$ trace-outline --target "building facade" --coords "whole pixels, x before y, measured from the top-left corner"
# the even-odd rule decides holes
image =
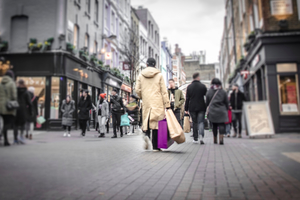
[[[165,40],[161,42],[161,55],[160,57],[161,59],[160,63],[161,67],[161,71],[165,79],[166,85],[167,86],[169,86],[169,84],[168,80],[173,78],[172,61],[172,55],[170,51],[170,48],[168,47],[168,43],[166,39]]]
[[[182,76],[185,74],[181,72],[184,71],[184,63],[185,57],[183,53],[182,54],[181,49],[177,43],[175,46],[175,52],[173,54],[172,63],[173,73],[173,77],[175,81],[177,87],[179,87],[185,83],[186,79],[186,78]]]
[[[75,102],[76,110],[79,99],[80,90],[84,89],[88,90],[94,104],[96,104],[97,98],[102,91],[110,94],[113,87],[121,89],[123,80],[120,72],[116,73],[111,68],[120,68],[120,63],[123,59],[117,47],[119,40],[109,36],[118,35],[119,30],[116,25],[129,26],[130,18],[130,5],[126,5],[129,7],[127,16],[129,20],[122,21],[123,15],[117,8],[125,2],[108,1],[92,0],[81,1],[79,0],[55,0],[51,1],[41,0],[31,0],[27,1],[17,0],[15,1],[0,1],[0,28],[1,32],[0,49],[0,57],[3,57],[6,65],[0,64],[0,79],[7,69],[5,66],[10,66],[15,73],[18,80],[23,78],[28,87],[32,86],[35,87],[35,95],[39,96],[38,114],[46,118],[46,123],[42,125],[42,129],[61,129],[61,114],[60,107],[62,100],[66,98],[66,95],[70,95]],[[74,112],[74,127],[77,127],[77,112]],[[106,25],[109,20],[109,27],[103,27],[104,21]],[[92,125],[95,117],[92,113],[91,119]],[[104,55],[108,52],[113,52],[112,55]],[[107,64],[109,68],[104,67]],[[43,12],[36,12],[39,10]]]
[[[139,76],[143,69],[145,69],[147,67],[146,64],[148,56],[148,34],[147,30],[144,25],[140,20],[139,22],[139,27],[140,45],[140,52],[139,56],[140,60],[139,64],[139,68],[137,72],[137,77]]]
[[[147,46],[148,58],[152,57],[153,58],[157,61],[156,66],[157,64],[157,68],[160,68],[160,43],[160,33],[159,28],[156,22],[151,14],[148,9],[144,8],[140,6],[137,10],[136,8],[136,12],[140,20],[146,29],[147,31]]]
[[[300,85],[298,80],[300,67],[300,62],[298,54],[300,47],[300,36],[299,32],[300,28],[300,2],[296,0],[264,1],[261,0],[253,1],[244,0],[235,2],[232,13],[233,21],[240,21],[236,25],[235,33],[240,33],[239,37],[235,35],[236,45],[235,49],[238,60],[232,74],[229,79],[229,84],[238,83],[245,94],[250,101],[268,101],[270,108],[273,122],[276,133],[293,132],[300,132],[299,89]]]

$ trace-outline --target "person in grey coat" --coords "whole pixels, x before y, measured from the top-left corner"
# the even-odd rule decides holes
[[[216,78],[214,78],[211,83],[211,87],[208,91],[206,95],[207,112],[209,121],[213,124],[214,143],[217,144],[218,127],[220,133],[219,138],[219,142],[222,146],[224,143],[223,139],[224,137],[225,132],[226,134],[225,123],[229,121],[228,116],[228,108],[229,110],[227,94],[222,88],[222,84],[220,80]]]
[[[65,131],[64,135],[62,136],[67,137],[65,136],[71,137],[70,130],[71,132],[71,127],[73,123],[73,114],[75,110],[75,104],[73,100],[72,101],[70,95],[67,95],[66,99],[64,100],[63,100],[61,108],[62,116],[62,124]],[[67,131],[68,128],[68,133]]]
[[[96,112],[96,120],[99,125],[99,131],[100,133],[99,138],[101,137],[105,137],[105,128],[106,122],[109,116],[109,107],[108,103],[105,99],[106,95],[106,93],[102,93],[99,95],[99,99],[97,103]]]

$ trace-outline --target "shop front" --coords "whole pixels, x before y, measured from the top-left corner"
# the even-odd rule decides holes
[[[41,129],[54,130],[59,130],[62,128],[61,123],[62,114],[60,110],[61,104],[68,94],[75,102],[76,109],[74,113],[74,119],[73,128],[78,128],[77,124],[78,124],[77,118],[78,114],[77,110],[77,106],[80,96],[80,89],[86,89],[88,90],[94,104],[96,103],[96,97],[103,91],[102,80],[102,71],[93,68],[93,71],[87,69],[88,64],[68,53],[61,52],[57,53],[50,52],[52,53],[20,54],[9,54],[3,55],[6,59],[10,61],[13,66],[13,71],[15,72],[17,80],[23,79],[28,87],[35,87],[35,95],[39,97],[38,108],[38,115],[44,116],[47,121],[42,125]],[[91,112],[91,125],[93,124],[94,118]]]
[[[249,100],[254,101],[259,101],[268,100],[272,116],[275,132],[280,133],[292,132],[299,133],[300,131],[300,111],[299,92],[300,58],[298,54],[300,50],[300,35],[294,34],[286,35],[277,33],[277,35],[260,36],[255,43],[255,45],[249,52],[242,70],[242,83],[244,87],[245,93]]]
[[[123,83],[121,87],[121,95],[123,99],[127,100],[128,103],[129,99],[131,91],[131,87]]]

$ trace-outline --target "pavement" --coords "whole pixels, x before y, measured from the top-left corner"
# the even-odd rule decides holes
[[[205,145],[193,144],[190,134],[186,134],[187,143],[181,144],[174,144],[167,150],[160,152],[144,151],[142,136],[124,136],[123,138],[111,139],[112,134],[107,134],[105,138],[97,138],[94,131],[87,132],[86,137],[80,137],[79,131],[73,131],[71,138],[63,138],[63,132],[40,132],[24,145],[14,145],[7,147],[0,145],[0,200],[28,200],[67,200],[80,199],[84,200],[103,199],[121,200],[125,199],[132,200],[144,200],[148,199],[165,200],[171,199],[175,200],[188,199],[215,200],[257,200],[261,199],[278,200],[300,199],[300,165],[299,161],[300,149],[300,134],[279,134],[269,138],[262,138],[250,139],[244,135],[242,139],[234,138],[225,138],[223,146],[213,144],[212,132],[205,132]]]

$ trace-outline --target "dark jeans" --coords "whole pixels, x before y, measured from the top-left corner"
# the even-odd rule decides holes
[[[3,123],[4,123],[2,132],[4,137],[4,142],[7,143],[8,143],[7,132],[8,129],[14,124],[15,118],[13,115],[2,115],[3,119]]]
[[[121,128],[120,129],[120,132],[122,136],[123,134],[123,130],[121,126],[120,128],[121,116],[123,114],[119,113],[112,113],[113,127],[113,132],[116,137],[117,135],[117,129]]]
[[[69,133],[71,130],[71,126],[63,126],[63,127],[66,132],[67,128],[68,128]]]
[[[158,130],[154,129],[156,130],[152,130],[152,143],[153,149],[158,149],[157,145],[158,139]],[[148,127],[148,130],[146,132],[146,137],[147,135],[150,139],[150,130]]]
[[[20,129],[21,133],[21,137],[23,137],[23,135],[25,128],[25,124],[21,125],[19,125],[15,124],[14,127],[14,140],[17,141],[18,139],[18,132]]]
[[[225,123],[212,123],[213,129],[214,138],[215,137],[217,137],[218,133],[218,127],[219,129],[219,133],[223,135],[226,134],[226,128]]]
[[[88,120],[79,120],[80,128],[82,131],[82,133],[86,134],[84,133],[86,133],[87,121]]]
[[[241,121],[242,117],[242,113],[234,113],[235,117],[235,121],[234,119],[233,124],[234,132],[240,134],[241,134],[242,127],[242,123]],[[238,123],[239,128],[238,131],[240,132],[237,132],[237,121]]]
[[[181,116],[181,110],[179,109],[174,110],[176,111],[172,110],[176,118],[180,125],[181,125],[180,114]]]
[[[109,132],[109,127],[110,119],[109,117],[106,124],[107,132],[108,134]]]
[[[199,140],[198,139],[198,133],[200,136],[201,134],[203,138],[204,136],[204,126],[205,112],[201,111],[199,112],[190,112],[190,116],[192,117],[193,125],[193,136],[195,141]]]

